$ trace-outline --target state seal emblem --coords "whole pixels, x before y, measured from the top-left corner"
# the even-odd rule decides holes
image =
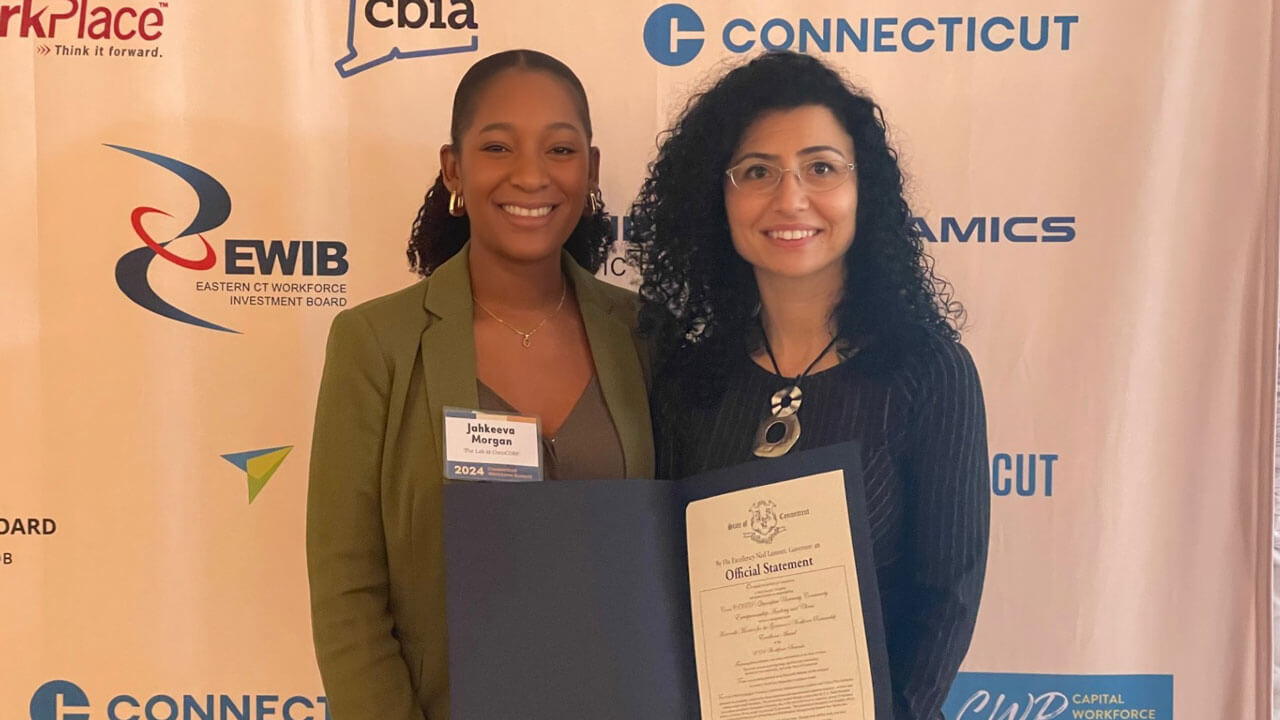
[[[749,517],[747,523],[749,531],[743,535],[759,543],[768,544],[780,533],[786,529],[779,524],[775,503],[770,500],[761,500],[754,503],[749,510]]]

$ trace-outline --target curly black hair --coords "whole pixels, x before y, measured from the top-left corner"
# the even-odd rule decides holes
[[[707,89],[692,96],[672,128],[661,135],[658,155],[630,211],[629,261],[642,274],[640,325],[653,344],[659,370],[692,378],[687,394],[705,400],[720,392],[729,363],[758,344],[755,313],[760,298],[752,268],[733,248],[725,206],[724,173],[745,131],[764,112],[813,105],[828,107],[853,140],[859,196],[854,240],[844,258],[845,290],[834,311],[838,336],[861,350],[855,359],[869,370],[886,370],[931,336],[957,340],[965,311],[952,297],[951,285],[936,275],[904,196],[904,183],[896,151],[889,145],[881,107],[820,60],[788,51],[764,54],[727,72]]]
[[[505,70],[516,68],[549,73],[566,84],[578,108],[589,142],[592,136],[589,107],[584,87],[571,69],[554,57],[534,50],[518,49],[492,54],[474,63],[461,79],[454,95],[450,133],[452,145],[457,146],[474,116],[478,97],[488,82]],[[425,277],[458,252],[470,237],[469,217],[454,217],[448,210],[450,192],[444,182],[442,173],[438,173],[427,193],[413,223],[407,249],[407,256],[412,270]],[[565,248],[580,265],[593,273],[597,272],[607,257],[614,235],[613,226],[602,204],[597,210],[582,217],[566,241]]]

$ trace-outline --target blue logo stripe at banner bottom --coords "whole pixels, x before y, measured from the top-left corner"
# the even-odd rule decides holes
[[[1173,675],[1061,675],[1006,673],[960,673],[954,683],[943,709],[946,720],[1173,720]]]

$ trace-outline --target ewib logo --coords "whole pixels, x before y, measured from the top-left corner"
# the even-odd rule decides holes
[[[197,196],[197,211],[186,227],[163,242],[155,241],[153,224],[159,224],[157,216],[172,217],[167,211],[146,205],[135,207],[130,215],[131,228],[143,245],[122,255],[116,264],[115,273],[117,285],[123,294],[140,307],[171,320],[211,330],[232,333],[240,332],[197,316],[161,298],[152,285],[149,274],[153,260],[160,258],[173,266],[203,274],[193,284],[193,292],[225,297],[228,305],[262,307],[345,307],[347,284],[332,279],[348,273],[347,246],[337,241],[236,239],[225,239],[223,276],[322,276],[331,280],[302,282],[205,279],[218,265],[218,255],[204,234],[223,225],[231,214],[231,198],[225,187],[209,173],[179,160],[148,151],[108,144],[112,148],[151,162],[183,180]],[[172,249],[174,243],[186,248],[184,254]],[[192,248],[200,247],[199,256],[189,255]],[[198,247],[188,239],[200,240]]]
[[[475,6],[473,0],[349,0],[346,43],[347,53],[335,63],[339,76],[346,78],[396,59],[408,59],[477,51],[479,47]]]

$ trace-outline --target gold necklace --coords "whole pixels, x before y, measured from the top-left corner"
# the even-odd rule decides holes
[[[523,331],[509,323],[487,308],[472,294],[473,302],[482,310],[502,325],[521,336],[521,343],[524,348],[531,348],[531,337],[551,319],[555,317],[563,307],[567,294],[567,283],[562,280],[562,293],[558,303],[554,310],[540,321],[534,328],[528,331]]]

